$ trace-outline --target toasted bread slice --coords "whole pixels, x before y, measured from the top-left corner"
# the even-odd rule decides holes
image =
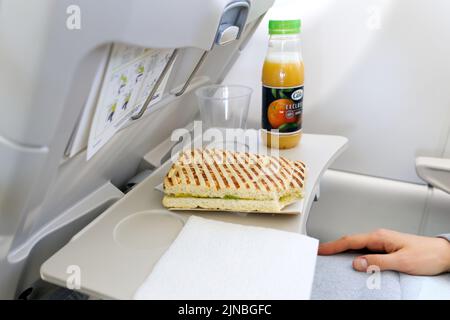
[[[163,201],[164,206],[172,209],[183,210],[204,210],[244,212],[258,212],[275,213],[280,212],[286,206],[298,200],[296,197],[289,197],[278,200],[244,200],[236,199],[208,198],[177,197],[176,197],[164,196]]]
[[[304,162],[298,161],[292,161],[282,157],[276,157],[246,153],[240,153],[214,149],[196,149],[183,152],[175,163],[171,167],[164,180],[164,191],[167,196],[180,199],[177,203],[184,203],[187,198],[212,198],[228,200],[271,200],[279,202],[283,198],[287,197],[302,198],[306,171]],[[173,199],[170,203],[176,203]]]

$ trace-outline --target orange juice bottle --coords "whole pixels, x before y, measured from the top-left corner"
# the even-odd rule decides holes
[[[302,130],[303,96],[304,80],[304,66],[301,51],[301,44],[300,40],[301,24],[301,20],[269,20],[269,32],[270,36],[268,50],[263,67],[262,76],[262,137],[267,146],[281,149],[285,149],[295,147],[300,141]]]

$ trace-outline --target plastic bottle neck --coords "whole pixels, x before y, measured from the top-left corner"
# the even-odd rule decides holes
[[[273,34],[269,35],[269,39],[272,40],[300,40],[300,33],[296,33],[298,34]]]
[[[285,62],[297,62],[302,61],[302,56],[301,41],[300,34],[296,34],[280,35],[270,35],[268,48],[267,52],[266,59],[271,60],[281,60]]]

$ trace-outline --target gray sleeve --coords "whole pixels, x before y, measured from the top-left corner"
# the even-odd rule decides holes
[[[447,240],[450,241],[450,233],[448,234],[442,234],[437,237],[439,237]]]

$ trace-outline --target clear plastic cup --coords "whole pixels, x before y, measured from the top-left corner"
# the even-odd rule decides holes
[[[249,87],[238,85],[212,85],[197,89],[195,93],[197,97],[200,111],[200,117],[203,123],[202,124],[205,129],[212,128],[238,128],[245,129],[247,121],[249,107],[251,96],[253,90]]]
[[[208,148],[225,149],[231,151],[238,151],[243,152],[248,151],[249,147],[240,132],[229,135],[230,131],[235,131],[234,129],[246,130],[246,126],[251,96],[253,90],[249,87],[238,85],[212,85],[200,88],[196,91],[202,123],[204,142],[204,147]],[[208,140],[211,136],[215,136],[212,141]]]

